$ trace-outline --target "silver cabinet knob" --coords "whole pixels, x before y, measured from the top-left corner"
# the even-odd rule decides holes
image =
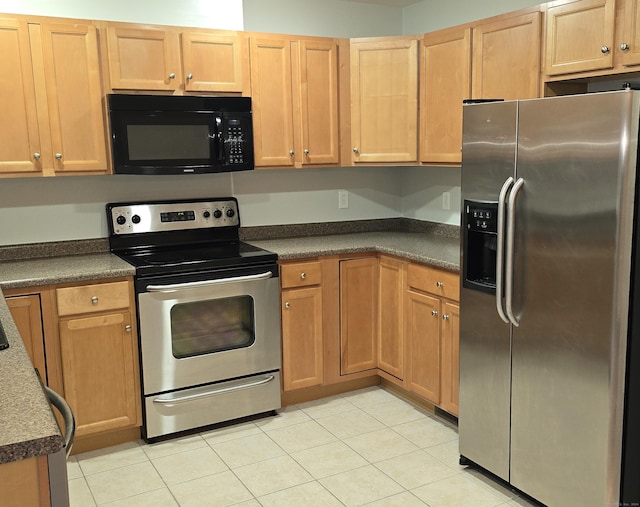
[[[601,52],[604,54],[608,54],[610,52],[610,48],[608,46],[604,45],[601,48]]]
[[[187,77],[187,80],[191,80],[193,78],[193,74],[192,73],[188,73],[186,77]]]
[[[130,325],[126,325],[125,328],[125,332],[131,332],[132,330],[132,326]]]
[[[36,152],[33,154],[33,158],[36,160],[40,160],[41,156],[42,155],[38,152]]]
[[[432,310],[431,314],[433,315],[431,316],[436,316],[438,315],[438,311],[434,310]]]
[[[305,278],[306,280],[306,274],[307,273],[303,272],[300,274],[300,278],[304,280]]]
[[[290,156],[293,156],[295,154],[294,150],[290,150],[289,153]]]
[[[97,305],[99,301],[99,298],[97,296],[93,296],[91,299],[91,301],[93,305]]]
[[[289,309],[290,307],[290,303],[288,300],[284,305],[286,309]]]
[[[447,314],[443,314],[442,317],[442,319],[446,321],[447,320],[449,320],[449,315]]]
[[[620,50],[625,51],[627,51],[629,49],[629,45],[626,43],[621,43],[620,48]]]
[[[57,160],[61,160],[63,157],[61,153],[57,153],[56,152],[55,157]]]
[[[439,281],[437,282],[436,283],[436,287],[441,288],[444,286],[444,283]]]
[[[170,73],[168,77],[171,79],[175,79],[176,75],[175,73]]]
[[[305,155],[309,155],[309,153],[310,153],[308,149],[305,149],[304,152]]]
[[[354,153],[357,154],[359,153],[359,151],[358,147],[354,147],[353,150]]]

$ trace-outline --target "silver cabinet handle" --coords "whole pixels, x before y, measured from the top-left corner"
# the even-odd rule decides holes
[[[274,375],[270,375],[267,377],[256,381],[212,390],[189,395],[181,396],[167,395],[169,396],[161,398],[159,397],[153,400],[154,404],[171,405],[184,402],[193,401],[211,396],[219,395],[241,390],[260,386],[268,383],[274,380]]]
[[[294,151],[292,148],[289,152],[289,155],[292,156],[296,153]]]
[[[132,326],[130,325],[126,325],[125,328],[125,332],[129,332],[128,333],[132,331]]]
[[[305,155],[309,155],[309,153],[310,153],[308,149],[305,149],[304,152]]]
[[[449,316],[448,314],[444,314],[443,313],[442,318],[444,321],[449,320]]]
[[[186,80],[191,80],[193,78],[193,74],[192,73],[188,73],[186,77],[188,79]]]
[[[444,286],[444,283],[439,281],[436,282],[436,287],[441,288]]]
[[[499,194],[497,224],[497,239],[496,262],[496,308],[499,316],[505,323],[509,323],[509,320],[503,309],[503,283],[504,261],[504,247],[505,241],[504,234],[506,207],[506,196],[514,182],[513,177],[509,177],[505,181]]]
[[[288,301],[286,301],[284,305],[286,309],[290,309],[290,302]]]
[[[355,147],[354,146],[353,151],[355,154],[359,154],[359,150],[358,147]]]
[[[300,275],[300,277],[302,280],[306,279],[306,274],[307,273],[303,272]]]
[[[40,160],[41,156],[42,155],[38,152],[36,152],[33,154],[33,158],[36,160]]]
[[[148,285],[145,289],[149,292],[161,292],[168,293],[177,291],[218,285],[230,283],[247,282],[265,280],[271,278],[273,275],[271,271],[259,274],[212,280],[207,280],[195,282],[164,285]]]
[[[57,153],[56,152],[55,157],[57,160],[61,160],[63,157],[61,153]]]
[[[91,301],[93,305],[97,305],[99,301],[99,298],[97,296],[93,296],[92,298],[91,296]]]
[[[629,49],[629,45],[626,43],[621,43],[620,48],[620,50],[625,51],[627,51]]]
[[[176,75],[175,73],[170,73],[168,77],[170,78],[168,79],[175,79]]]
[[[601,52],[604,54],[608,54],[610,52],[610,48],[608,46],[604,45],[601,48]]]
[[[515,204],[518,193],[524,185],[525,181],[520,177],[514,185],[508,200],[507,240],[506,247],[507,248],[506,263],[506,286],[505,307],[507,315],[512,324],[518,328],[519,322],[513,312],[513,268],[514,254],[515,232]]]
[[[431,316],[436,316],[438,315],[438,311],[434,310],[432,310],[431,314],[433,315]]]

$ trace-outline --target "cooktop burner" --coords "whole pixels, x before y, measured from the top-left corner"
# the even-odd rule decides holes
[[[111,251],[136,267],[136,276],[189,272],[273,262],[278,258],[276,254],[239,241],[240,220],[237,200],[233,198],[210,198],[193,200],[155,201],[143,203],[112,203],[107,205],[107,216],[110,234],[109,238]]]

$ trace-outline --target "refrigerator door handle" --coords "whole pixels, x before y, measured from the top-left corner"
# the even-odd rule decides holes
[[[507,195],[514,182],[513,177],[509,177],[505,181],[500,191],[498,203],[497,230],[496,268],[496,305],[497,313],[504,322],[508,324],[510,321],[503,308],[503,284],[504,262],[504,250],[505,236],[504,238],[505,227],[506,201]]]
[[[505,286],[506,292],[505,296],[506,302],[506,312],[509,319],[514,326],[519,327],[519,322],[513,312],[513,276],[515,229],[515,204],[518,193],[524,185],[524,179],[519,178],[514,185],[512,190],[509,196],[507,208],[508,212],[507,217],[506,264],[506,281]]]

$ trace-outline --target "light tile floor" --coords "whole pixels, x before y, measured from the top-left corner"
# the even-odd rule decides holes
[[[275,416],[149,445],[139,441],[72,456],[68,463],[71,507],[110,506],[114,507],[215,506],[310,506],[327,507],[368,505],[382,507],[402,506],[458,507],[529,506],[533,505],[503,486],[476,471],[458,465],[458,436],[455,426],[406,402],[387,390],[373,387],[283,409]]]

